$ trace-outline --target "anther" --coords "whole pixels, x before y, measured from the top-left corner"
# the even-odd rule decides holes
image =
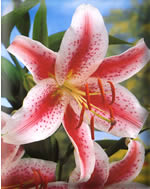
[[[38,187],[39,184],[41,184],[41,182],[43,182],[41,178],[41,174],[40,171],[33,168],[32,168],[34,180],[34,183],[36,187],[36,189],[40,189]]]
[[[107,83],[109,83],[111,88],[112,96],[112,100],[110,104],[108,105],[112,105],[115,101],[115,96],[116,96],[115,92],[115,88],[112,82],[111,81],[107,81]]]
[[[91,137],[93,141],[95,137],[94,134],[94,116],[92,116],[90,122],[91,136]]]
[[[86,97],[88,108],[90,111],[91,109],[90,98],[89,91],[88,84],[85,85],[86,91],[85,89],[86,93]]]
[[[113,110],[111,106],[109,106],[110,118],[111,122],[111,126],[108,131],[111,131],[114,126],[116,123],[115,118],[114,120],[114,115]]]
[[[105,105],[106,98],[105,100],[105,96],[104,89],[102,83],[100,79],[98,79],[98,83],[102,97],[102,100]]]
[[[82,104],[82,110],[81,110],[79,122],[77,127],[75,128],[79,128],[82,124],[84,116],[85,108],[85,106],[83,102]]]

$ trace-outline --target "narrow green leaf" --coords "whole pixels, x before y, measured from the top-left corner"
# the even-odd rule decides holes
[[[22,35],[28,36],[29,35],[30,25],[30,17],[28,12],[26,13],[18,19],[17,24],[16,22],[16,26],[19,31]],[[22,1],[23,0],[12,0],[15,8],[17,8],[21,5]]]
[[[46,46],[48,46],[48,37],[47,22],[47,11],[46,7],[45,0],[41,0],[41,3],[39,9],[36,14],[35,16],[33,28],[33,34],[32,38],[35,40],[39,41]]]
[[[48,47],[52,50],[56,52],[58,51],[63,37],[65,33],[65,31],[57,33],[56,33],[52,35],[51,34],[48,38]]]
[[[1,32],[2,37],[1,37],[2,39],[2,43],[6,46],[4,47],[8,47],[10,42],[9,43],[10,35],[10,34],[13,28],[18,22],[19,20],[20,22],[21,17],[25,15],[29,10],[30,9],[35,6],[35,5],[39,3],[39,0],[28,0],[24,1],[24,2],[20,4],[20,6],[16,8],[12,11],[6,15],[4,16],[2,16],[1,22],[2,34]],[[23,24],[22,22],[21,24]]]
[[[30,18],[29,13],[27,13],[25,14],[19,18],[16,24],[17,29],[18,29],[21,34],[27,36],[29,35],[30,27]]]
[[[20,80],[19,73],[15,66],[8,60],[6,58],[2,57],[1,60],[1,71],[2,87],[2,97],[6,97],[7,99],[11,101],[15,101],[15,96],[17,96],[19,91]]]
[[[117,45],[122,44],[133,45],[133,44],[128,42],[115,37],[111,35],[109,35],[109,45]]]

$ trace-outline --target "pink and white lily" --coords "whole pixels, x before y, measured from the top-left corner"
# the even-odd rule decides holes
[[[29,188],[35,185],[37,189],[40,184],[44,189],[44,185],[46,187],[48,182],[54,182],[55,180],[55,176],[56,164],[55,162],[47,161],[31,158],[27,158],[21,159],[24,154],[24,150],[22,146],[4,143],[2,138],[1,143],[1,163],[2,167],[1,172],[1,183],[2,189],[26,188]],[[11,116],[8,115],[2,112],[2,129],[6,124],[8,120],[11,120]]]
[[[9,46],[8,51],[22,61],[29,70],[33,76],[36,86],[31,89],[25,99],[22,107],[12,116],[13,122],[8,122],[7,127],[3,130],[4,136],[4,141],[13,144],[23,144],[44,139],[53,134],[59,127],[62,121],[64,127],[74,146],[79,156],[81,167],[81,176],[80,180],[85,181],[89,179],[94,168],[95,163],[94,148],[92,139],[94,139],[94,127],[100,130],[109,132],[117,136],[132,137],[136,137],[140,130],[147,116],[147,111],[140,105],[135,96],[131,94],[128,90],[116,83],[127,79],[139,71],[150,59],[150,51],[146,46],[142,39],[133,47],[119,56],[110,57],[104,59],[108,46],[108,34],[101,15],[99,11],[90,5],[80,5],[77,9],[72,19],[71,27],[66,32],[63,39],[58,54],[45,47],[40,43],[23,36],[17,36],[11,45]],[[91,124],[91,133],[89,128],[87,123]]]
[[[80,166],[78,162],[78,156],[75,155],[76,159],[76,164],[77,166],[72,173],[70,177],[69,183],[72,183],[72,185],[67,185],[67,183],[64,183],[62,188],[64,189],[68,189],[73,187],[74,185],[74,189],[132,189],[141,189],[150,188],[142,184],[131,182],[140,172],[143,166],[145,156],[144,153],[144,148],[142,144],[137,141],[131,141],[128,145],[128,151],[124,158],[122,160],[115,162],[109,164],[109,160],[108,157],[102,148],[96,143],[95,144],[94,143],[96,160],[95,167],[90,179],[86,182],[82,183],[78,183],[80,176]],[[61,188],[61,182],[57,182],[53,183],[50,183],[48,188],[51,189],[55,188],[57,189]]]

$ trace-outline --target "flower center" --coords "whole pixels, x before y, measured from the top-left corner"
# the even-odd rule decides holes
[[[86,89],[82,90],[74,86],[67,81],[61,86],[59,86],[60,89],[65,91],[71,95],[72,96],[73,96],[76,101],[81,109],[80,118],[77,127],[78,128],[81,126],[84,118],[85,110],[89,110],[91,113],[90,123],[91,131],[91,136],[94,141],[94,117],[96,116],[105,121],[111,124],[110,125],[109,131],[112,129],[116,122],[114,118],[114,115],[112,105],[115,101],[115,88],[112,82],[110,81],[106,82],[110,85],[112,96],[112,98],[110,103],[107,102],[104,89],[102,83],[100,79],[98,79],[99,92],[90,92],[89,89],[88,84],[85,84],[85,88]],[[92,103],[91,102],[91,96],[98,96],[96,95],[101,95],[102,100],[104,107],[108,108],[108,112],[106,112],[98,107]],[[102,115],[103,113],[108,114],[109,114],[110,119]],[[97,109],[99,113],[96,112]]]

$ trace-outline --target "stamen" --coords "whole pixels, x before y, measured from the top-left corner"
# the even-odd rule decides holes
[[[115,88],[112,82],[110,81],[106,82],[109,83],[111,87],[112,96],[112,100],[110,104],[108,105],[112,105],[115,101],[115,96],[116,96],[115,92]]]
[[[111,126],[108,131],[111,131],[114,126],[116,123],[115,118],[114,120],[114,115],[113,110],[111,106],[109,106],[110,118],[111,122]]]
[[[94,116],[92,116],[90,121],[91,135],[92,140],[94,140],[95,136],[94,135]]]
[[[77,127],[75,128],[79,128],[82,124],[84,116],[85,108],[85,106],[82,102],[82,110],[81,110],[79,122]]]
[[[33,168],[32,168],[34,180],[34,183],[36,187],[36,189],[38,189],[38,186],[41,182],[41,177],[38,171]]]
[[[98,83],[102,97],[102,98],[104,105],[106,100],[104,90],[102,83],[100,79],[98,79]]]
[[[86,91],[86,98],[89,111],[90,110],[91,110],[90,98],[89,91],[88,84],[85,85]]]

